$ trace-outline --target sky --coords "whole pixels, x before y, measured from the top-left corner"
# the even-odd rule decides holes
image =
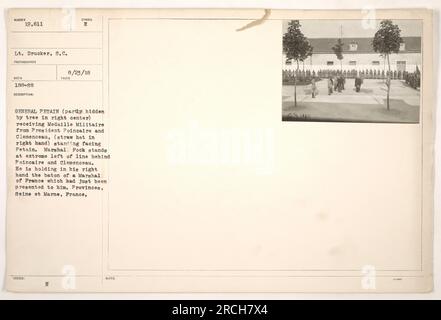
[[[301,29],[305,36],[309,38],[336,38],[340,37],[340,30],[342,30],[342,38],[349,37],[373,37],[378,28],[379,24],[382,20],[372,20],[368,21],[358,20],[300,20]],[[392,20],[394,24],[397,24],[401,30],[401,36],[421,36],[422,30],[422,20]],[[283,22],[283,33],[285,33],[288,27],[288,20]]]

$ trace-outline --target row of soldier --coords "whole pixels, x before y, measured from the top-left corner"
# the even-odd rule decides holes
[[[294,78],[296,77],[297,83],[308,82],[314,77],[322,78],[337,77],[342,76],[345,78],[355,78],[358,76],[362,77],[365,79],[386,79],[389,74],[388,71],[381,70],[369,69],[359,71],[355,70],[320,70],[316,71],[304,70],[283,70],[283,82],[287,84],[294,84]],[[411,73],[404,71],[399,71],[395,70],[390,72],[390,77],[393,81],[395,79],[404,80],[409,79],[412,77],[418,78],[419,71],[417,68],[417,72]]]

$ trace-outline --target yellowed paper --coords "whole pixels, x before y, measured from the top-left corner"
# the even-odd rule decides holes
[[[432,289],[433,114],[432,59],[432,13],[427,10],[380,10],[372,17],[361,11],[228,10],[12,9],[8,13],[8,125],[7,290],[49,292],[102,291],[121,292],[426,292]],[[404,47],[390,57],[393,66],[388,80],[385,57],[371,51],[371,38],[384,19],[400,25]],[[297,64],[284,50],[283,38],[292,20],[299,20],[309,43],[316,43],[311,56]],[[341,62],[319,36],[328,31],[336,34],[323,34],[323,38],[347,41]],[[345,69],[345,89],[333,87]],[[390,81],[390,111],[386,106],[387,82]],[[364,79],[359,92],[354,86],[356,76]],[[422,77],[416,88],[409,75]],[[328,80],[332,82],[332,93],[328,93]]]

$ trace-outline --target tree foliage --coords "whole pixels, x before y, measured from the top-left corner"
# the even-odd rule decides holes
[[[343,58],[343,48],[344,44],[341,39],[340,37],[337,42],[332,48],[338,60],[342,60]]]
[[[309,42],[300,29],[301,25],[299,20],[293,20],[288,23],[289,26],[287,31],[283,37],[283,49],[286,55],[288,62],[293,60],[298,62],[306,60],[310,56],[312,55],[313,49]]]
[[[392,53],[399,53],[400,45],[403,41],[401,37],[401,31],[398,26],[399,25],[393,24],[392,20],[384,20],[380,22],[380,26],[376,33],[372,42],[373,47],[374,51],[379,53],[383,55],[388,55]]]

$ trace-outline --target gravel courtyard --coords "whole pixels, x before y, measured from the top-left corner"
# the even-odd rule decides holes
[[[312,98],[311,91],[311,85],[297,87],[297,107],[294,107],[294,85],[283,85],[282,100],[283,121],[339,121],[362,122],[384,122],[419,123],[420,103],[420,92],[406,85],[404,81],[398,80],[392,80],[390,92],[390,110],[387,110],[386,105],[387,89],[383,80],[369,79],[365,79],[360,92],[356,92],[354,86],[354,79],[346,79],[345,89],[341,93],[334,91],[332,95],[328,95],[327,78],[316,82],[318,93],[315,98]]]

